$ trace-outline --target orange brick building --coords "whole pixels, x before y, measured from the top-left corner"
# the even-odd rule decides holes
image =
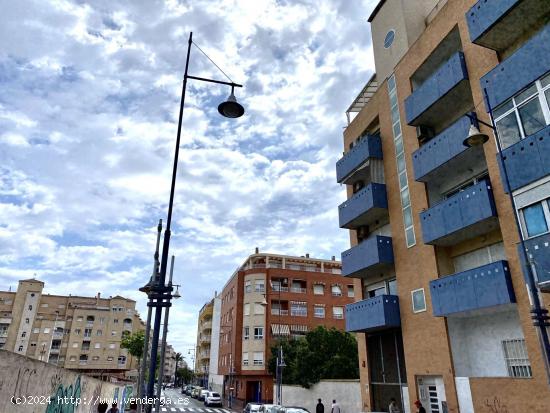
[[[353,302],[355,293],[353,281],[342,278],[340,261],[309,258],[308,254],[302,257],[298,257],[261,253],[256,250],[232,276],[225,286],[222,292],[218,373],[224,376],[224,394],[227,399],[231,393],[235,404],[240,405],[247,402],[272,402],[274,398],[273,391],[273,377],[267,372],[267,362],[271,355],[270,350],[273,340],[282,337],[289,338],[302,336],[319,325],[341,329],[345,329],[344,312],[345,305]]]
[[[363,411],[387,411],[391,397],[396,399],[404,412],[416,412],[414,402],[419,399],[429,413],[458,412],[550,412],[550,391],[547,355],[541,344],[545,329],[533,326],[530,297],[526,285],[528,271],[522,264],[523,253],[514,214],[518,217],[542,310],[548,309],[550,274],[550,2],[533,0],[387,0],[379,2],[370,17],[376,72],[347,111],[349,124],[344,132],[344,155],[337,163],[337,181],[347,185],[348,200],[340,206],[340,226],[350,230],[351,248],[342,253],[342,274],[355,280],[356,303],[346,306],[346,329],[358,333]],[[511,205],[491,128],[480,127],[491,139],[486,145],[468,148],[462,142],[468,135],[473,111],[482,122],[491,123],[488,103],[492,109],[517,210]]]

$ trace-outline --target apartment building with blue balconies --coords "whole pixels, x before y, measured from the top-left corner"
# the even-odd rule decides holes
[[[381,0],[369,16],[376,72],[347,110],[348,124],[344,131],[344,155],[337,165],[337,181],[346,187],[347,199],[339,205],[339,226],[350,231],[350,248],[342,252],[342,275],[355,280],[356,302],[346,307],[346,329],[357,334],[365,410],[382,411],[393,397],[404,411],[414,411],[414,400],[420,400],[428,412],[456,411],[473,413],[488,408],[487,400],[497,400],[510,411],[546,411],[550,398],[541,329],[531,323],[531,300],[525,289],[527,265],[532,269],[543,310],[550,304],[550,83],[550,2],[535,0],[471,0],[463,2],[444,0],[409,2]],[[490,137],[488,144],[471,147],[464,145],[472,124]],[[482,124],[494,124],[496,133]],[[497,136],[503,153],[498,152]],[[531,397],[536,390],[543,396]]]

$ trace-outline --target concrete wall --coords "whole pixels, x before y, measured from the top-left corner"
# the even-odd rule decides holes
[[[455,369],[457,377],[507,377],[508,375],[502,344],[503,340],[524,338],[520,323],[516,305],[510,305],[506,310],[499,308],[499,310],[481,315],[469,317],[448,317],[448,327]]]
[[[325,412],[330,412],[331,404],[334,398],[340,406],[342,413],[358,413],[362,411],[362,404],[359,380],[323,380],[308,389],[295,385],[282,385],[282,395],[283,405],[288,406],[298,406],[306,408],[309,412],[314,412],[317,403],[317,399],[321,398],[325,408]],[[276,394],[275,386],[273,394]]]
[[[119,408],[123,411],[123,398],[135,397],[133,385],[120,385],[105,382],[39,361],[0,349],[0,407],[0,412],[21,413],[36,413],[40,412],[51,413],[55,412],[80,413],[95,413],[97,409],[97,403],[99,398],[119,400]],[[68,403],[71,396],[82,400],[81,404],[69,403],[61,405],[59,397],[67,397]],[[28,402],[16,405],[11,402],[13,397]],[[51,398],[48,405],[47,397]],[[35,396],[31,400],[30,396]]]
[[[211,336],[210,349],[210,353],[209,376],[217,375],[218,371],[219,357],[219,344],[220,333],[221,311],[221,298],[217,296],[213,300],[214,304],[213,306],[212,325]]]

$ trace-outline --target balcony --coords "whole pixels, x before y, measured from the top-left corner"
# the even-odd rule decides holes
[[[211,341],[211,336],[209,335],[207,336],[201,336],[199,340],[201,344],[206,343],[210,343]]]
[[[458,52],[453,55],[442,65],[419,87],[415,90],[405,100],[406,119],[408,124],[413,126],[424,125],[432,126],[440,124],[442,113],[447,115],[450,110],[463,107],[467,101],[471,100],[471,97],[465,60],[462,52]]]
[[[532,135],[503,150],[503,157],[509,179],[511,190],[513,191],[550,174],[550,142],[550,125]],[[501,172],[502,179],[505,186],[504,176]]]
[[[510,56],[481,78],[480,82],[482,88],[487,88],[488,97],[492,108],[496,107],[539,78],[547,72],[550,65],[550,25],[548,25],[526,42]]]
[[[509,304],[516,302],[507,261],[497,261],[492,263],[431,281],[430,288],[433,312],[433,316],[445,316],[502,305]]]
[[[392,328],[400,327],[400,317],[399,300],[397,296],[391,295],[382,295],[373,298],[362,300],[345,306],[346,331],[351,332],[372,332]]]
[[[340,228],[355,229],[363,225],[367,225],[377,220],[382,218],[388,214],[387,208],[388,208],[387,202],[386,185],[377,183],[371,183],[356,193],[348,200],[339,206],[339,218]]]
[[[459,168],[463,169],[472,168],[479,160],[484,155],[481,147],[468,148],[463,145],[463,141],[468,134],[470,123],[468,118],[464,116],[442,132],[415,151],[412,156],[414,170],[415,180],[421,182],[427,182],[436,180],[444,176],[448,176],[451,171],[455,172]]]
[[[550,2],[538,0],[501,0],[495,1],[479,0],[466,14],[471,40],[475,44],[499,51],[503,50],[514,43],[527,32],[544,20],[548,21],[550,13]]]
[[[539,286],[543,292],[550,292],[550,232],[527,240],[525,240],[525,246],[528,256],[537,278]]]
[[[372,236],[361,243],[345,251],[341,254],[342,264],[342,275],[349,277],[360,278],[364,278],[378,273],[393,265],[394,259],[392,245],[392,238],[384,236]]]
[[[460,192],[424,211],[420,215],[424,243],[433,245],[450,246],[486,233],[498,227],[498,222],[495,204],[490,185],[486,182],[481,182]]]
[[[352,178],[370,181],[370,167],[359,168],[371,159],[382,159],[382,149],[380,136],[378,135],[371,136],[369,135],[358,143],[349,151],[336,163],[337,181],[338,183],[345,184],[351,183]]]

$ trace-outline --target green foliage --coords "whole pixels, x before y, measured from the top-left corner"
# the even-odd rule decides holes
[[[323,379],[359,379],[357,344],[355,337],[349,333],[340,331],[334,328],[329,329],[320,326],[306,334],[304,338],[289,340],[280,340],[274,343],[271,348],[271,356],[268,362],[268,371],[275,376],[276,368],[276,360],[279,344],[283,349],[284,360],[286,365],[283,369],[283,384],[297,384],[307,388]]]
[[[191,369],[187,368],[179,368],[176,373],[176,376],[179,384],[180,382],[184,383],[191,383],[193,379],[194,375],[194,373]]]
[[[136,358],[141,359],[143,355],[143,350],[145,338],[145,331],[141,330],[129,335],[123,335],[121,342],[121,347],[127,349],[130,354]]]

